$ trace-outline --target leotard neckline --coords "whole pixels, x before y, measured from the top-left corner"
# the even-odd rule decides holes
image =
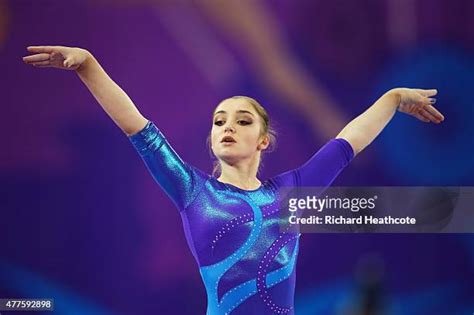
[[[258,188],[254,189],[249,189],[251,190],[241,188],[236,186],[229,183],[222,182],[217,179],[218,178],[213,178],[216,182],[220,184],[230,188],[236,190],[243,192],[255,192],[263,188],[264,184],[264,182],[261,182],[260,186]]]

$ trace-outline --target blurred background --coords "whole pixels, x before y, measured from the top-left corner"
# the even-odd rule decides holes
[[[355,159],[336,181],[335,185],[358,186],[473,186],[474,112],[470,90],[474,80],[474,0],[356,0],[240,1],[76,0],[60,1],[0,0],[0,89],[1,101],[0,130],[4,144],[0,153],[0,298],[55,298],[56,314],[205,314],[205,291],[195,262],[186,244],[178,212],[153,180],[125,135],[113,124],[73,72],[29,67],[22,63],[28,45],[58,45],[84,47],[92,52],[112,78],[127,92],[145,116],[156,123],[183,159],[209,173],[213,167],[205,141],[211,127],[211,113],[220,100],[233,95],[248,95],[260,101],[270,113],[278,133],[278,149],[265,157],[262,180],[299,166],[354,117],[363,111],[385,92],[394,87],[438,88],[437,107],[447,118],[441,125],[427,124],[399,113],[374,143]],[[297,271],[296,311],[298,315],[340,314],[473,314],[474,310],[474,236],[457,234],[305,234],[302,239]]]

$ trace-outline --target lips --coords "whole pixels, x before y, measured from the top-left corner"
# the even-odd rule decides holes
[[[230,136],[225,136],[221,141],[221,143],[234,143],[236,142],[234,138]]]

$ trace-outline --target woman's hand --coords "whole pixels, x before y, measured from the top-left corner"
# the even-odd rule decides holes
[[[422,89],[395,88],[382,95],[376,102],[363,113],[354,119],[340,132],[336,138],[343,138],[351,144],[355,154],[360,152],[376,138],[392,118],[397,110],[401,112],[409,114],[424,122],[432,122],[439,123],[444,120],[444,116],[436,109],[432,105],[437,101],[433,98],[437,93],[437,89],[426,90]]]
[[[30,46],[26,48],[32,55],[22,58],[26,64],[30,64],[36,67],[50,67],[68,70],[76,70],[77,74],[104,110],[112,119],[127,135],[131,135],[143,129],[148,121],[138,110],[129,97],[108,75],[91,53],[84,49],[72,47],[56,46]]]
[[[444,120],[444,116],[432,105],[436,103],[436,99],[432,97],[437,94],[437,89],[428,89],[430,90],[420,89],[398,88],[393,90],[395,92],[400,96],[400,102],[397,110],[404,113],[409,114],[415,117],[424,122],[430,122],[439,123]]]
[[[83,65],[90,55],[90,54],[87,50],[79,48],[59,46],[30,46],[26,49],[33,55],[23,57],[23,61],[27,64],[31,64],[33,66],[42,68],[45,67],[50,67],[68,70],[78,70]]]

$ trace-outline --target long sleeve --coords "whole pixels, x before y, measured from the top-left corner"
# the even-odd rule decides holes
[[[329,186],[354,157],[354,152],[350,144],[345,140],[341,138],[331,140],[327,143],[318,151],[303,165],[296,169],[288,171],[277,176],[274,179],[278,186],[301,187],[317,187],[315,186],[325,187]]]
[[[158,129],[153,122],[149,121],[145,127],[137,133],[129,137],[129,139],[145,163],[148,169],[155,180],[173,201],[180,211],[185,209],[195,197],[200,185],[199,177],[195,168],[182,161],[178,155],[173,149],[163,135]]]

